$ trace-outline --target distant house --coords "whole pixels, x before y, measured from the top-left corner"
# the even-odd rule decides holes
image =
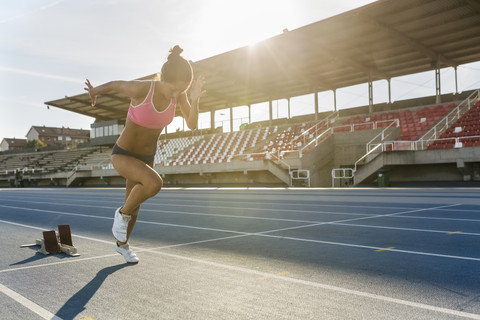
[[[59,146],[61,145],[69,147],[74,147],[80,144],[85,143],[89,141],[90,130],[77,129],[49,127],[43,126],[32,126],[26,136],[28,141],[33,140],[40,140],[45,144],[51,146]]]
[[[27,139],[6,138],[5,138],[4,138],[0,144],[0,151],[14,150],[23,149],[25,146],[27,142]]]

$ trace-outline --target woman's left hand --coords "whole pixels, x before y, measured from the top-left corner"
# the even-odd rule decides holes
[[[200,75],[199,77],[193,80],[190,90],[190,98],[193,102],[197,100],[206,93],[206,90],[203,90],[203,87],[206,81],[204,76]]]

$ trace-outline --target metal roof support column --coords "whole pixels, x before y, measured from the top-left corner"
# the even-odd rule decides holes
[[[372,113],[373,111],[373,83],[371,79],[371,73],[369,76],[368,86],[369,94],[369,113]]]
[[[251,106],[249,103],[248,108],[248,120],[250,125],[252,123],[251,118]]]
[[[230,132],[233,132],[233,108],[231,105],[230,110]]]
[[[319,108],[318,91],[316,91],[314,95],[315,99],[315,121],[317,121],[318,120]]]
[[[441,90],[440,73],[440,69],[437,67],[436,66],[435,72],[436,90],[436,103],[439,104],[441,103]]]
[[[392,103],[391,98],[391,79],[389,79],[391,78],[387,79],[388,85],[388,92],[389,104],[391,104]]]
[[[287,98],[288,104],[288,119],[291,119],[291,114],[290,109],[291,105],[290,104],[290,98]]]
[[[336,113],[337,109],[337,104],[336,93],[336,89],[333,90],[334,104],[334,110]]]
[[[271,99],[269,101],[269,116],[270,126],[272,125],[273,115],[273,103]]]
[[[211,121],[211,128],[212,130],[215,129],[215,110],[211,110],[213,111],[210,111],[211,115],[210,119]]]
[[[455,77],[455,94],[458,95],[458,86],[457,71],[457,66],[454,67]]]
[[[336,89],[333,90],[334,104],[334,110],[336,113],[337,109],[337,104],[336,93]]]

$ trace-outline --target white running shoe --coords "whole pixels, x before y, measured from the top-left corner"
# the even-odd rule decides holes
[[[139,259],[135,253],[133,253],[133,251],[129,249],[129,245],[130,244],[126,243],[123,245],[119,246],[117,242],[115,246],[116,247],[116,251],[122,255],[125,259],[127,263],[135,264],[139,262]]]
[[[115,213],[113,226],[112,227],[112,232],[115,238],[120,242],[126,242],[127,240],[127,230],[128,224],[131,218],[131,216],[120,213],[120,208],[118,208]]]

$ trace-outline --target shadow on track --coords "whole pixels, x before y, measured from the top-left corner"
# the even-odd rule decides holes
[[[94,295],[109,275],[110,275],[117,271],[126,267],[132,266],[132,264],[123,264],[107,267],[99,271],[95,277],[87,284],[70,298],[60,309],[55,315],[65,320],[68,319],[73,319],[80,313],[85,310],[85,306]]]

